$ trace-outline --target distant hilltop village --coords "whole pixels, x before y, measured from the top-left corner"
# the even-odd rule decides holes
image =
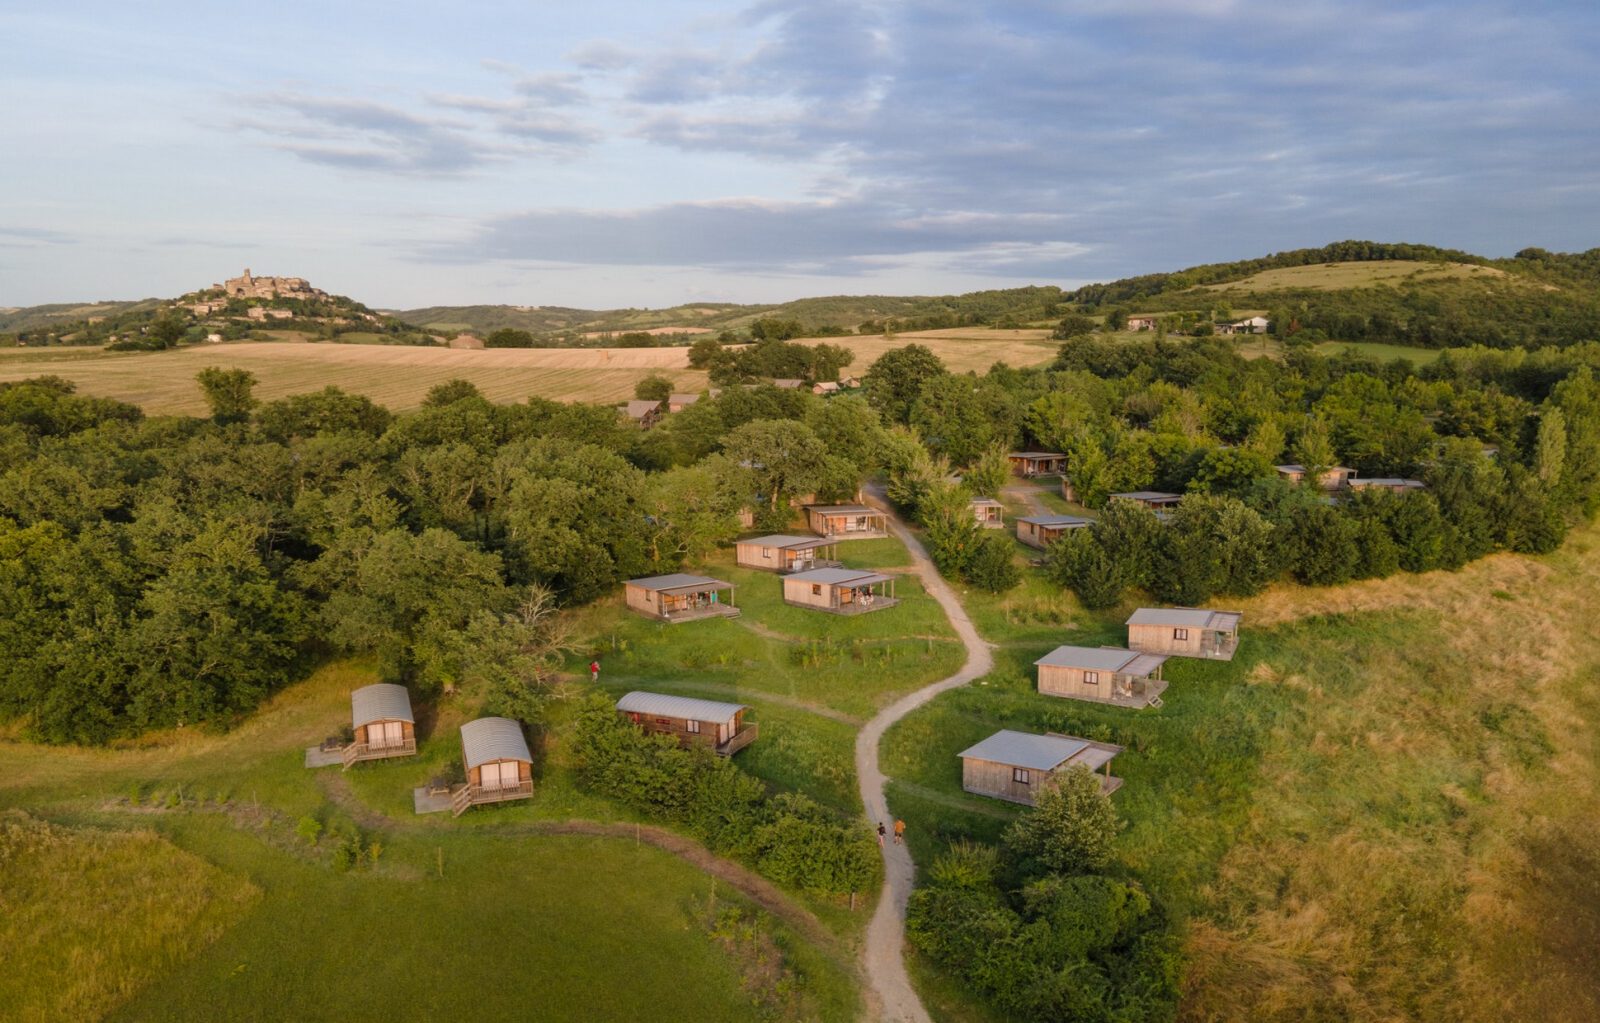
[[[245,268],[242,276],[229,279],[223,284],[212,284],[212,290],[220,290],[229,298],[290,299],[307,299],[328,298],[327,293],[319,289],[312,288],[305,279],[294,277],[255,277],[249,268]]]

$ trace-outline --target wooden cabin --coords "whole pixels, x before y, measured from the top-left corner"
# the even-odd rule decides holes
[[[667,400],[667,412],[676,413],[696,403],[700,400],[701,395],[697,393],[671,393]]]
[[[1021,517],[1016,520],[1016,536],[1019,541],[1030,546],[1043,549],[1068,531],[1087,527],[1092,524],[1092,520],[1084,517],[1068,515],[1049,514],[1045,515]]]
[[[467,780],[465,785],[451,793],[451,810],[456,817],[474,805],[529,798],[533,795],[532,758],[520,722],[502,717],[488,717],[466,722],[460,729]]]
[[[645,429],[653,427],[659,420],[661,413],[661,401],[634,400],[626,403],[624,413],[630,421]]]
[[[347,769],[360,761],[415,755],[416,747],[413,715],[407,689],[398,684],[380,683],[355,689],[351,694],[353,741],[343,748],[343,768]]]
[[[731,756],[758,738],[758,723],[744,721],[748,709],[745,705],[634,690],[624,696],[617,703],[618,712],[647,732],[672,735],[682,747],[707,746],[720,756]]]
[[[1036,661],[1038,690],[1041,694],[1106,703],[1135,708],[1162,705],[1161,694],[1168,684],[1160,677],[1167,656],[1118,648],[1094,648],[1063,645]]]
[[[1136,315],[1128,318],[1126,329],[1132,332],[1154,331],[1157,326],[1157,317],[1149,315]]]
[[[987,497],[973,497],[969,503],[975,520],[981,527],[991,529],[1004,529],[1004,505],[996,499]]]
[[[1352,470],[1338,465],[1324,470],[1318,474],[1316,485],[1320,490],[1337,490],[1356,474]],[[1298,463],[1274,466],[1279,478],[1296,485],[1303,483],[1307,476],[1307,469]]]
[[[740,540],[736,541],[736,561],[739,566],[760,570],[787,573],[822,567],[836,567],[839,563],[831,559],[837,548],[837,541],[824,537],[811,537],[777,534]]]
[[[814,395],[823,396],[831,396],[840,392],[841,388],[840,384],[835,381],[822,381],[813,384],[811,390]]]
[[[779,389],[801,389],[804,385],[804,380],[797,378],[773,378],[772,385]]]
[[[1067,457],[1064,453],[1028,451],[1030,452],[1011,452],[1007,457],[1015,474],[1024,478],[1064,472],[1067,465]]]
[[[1180,608],[1139,608],[1127,621],[1128,645],[1132,650],[1146,653],[1232,661],[1238,644],[1238,629],[1243,616],[1241,612]]]
[[[714,617],[737,617],[740,612],[733,602],[734,584],[710,578],[681,573],[660,576],[631,580],[625,582],[625,601],[628,608],[648,617],[671,623]]]
[[[782,582],[784,600],[787,604],[839,614],[859,614],[894,606],[898,601],[894,594],[895,576],[856,569],[836,568],[818,568],[785,576]]]
[[[1036,805],[1039,794],[1057,783],[1063,772],[1079,767],[1092,771],[1103,771],[1100,788],[1108,795],[1121,787],[1122,779],[1110,775],[1109,764],[1124,747],[1055,733],[1040,735],[1003,729],[960,753],[963,765],[963,789],[968,792],[1031,806]]]
[[[1138,491],[1121,493],[1109,495],[1111,500],[1119,500],[1137,504],[1158,511],[1172,509],[1181,503],[1182,495],[1172,493],[1151,491]]]
[[[843,505],[811,505],[806,507],[808,526],[820,536],[844,539],[859,539],[880,538],[888,536],[886,513],[860,504]]]
[[[1379,490],[1395,493],[1425,490],[1425,484],[1419,480],[1399,478],[1369,478],[1365,479],[1349,478],[1344,481],[1344,488],[1353,492],[1368,490]]]

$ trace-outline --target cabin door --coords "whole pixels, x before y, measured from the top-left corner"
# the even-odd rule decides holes
[[[387,748],[399,746],[403,741],[403,725],[399,722],[391,721],[368,725],[368,745],[379,748]]]
[[[480,769],[480,787],[486,790],[495,791],[515,784],[517,779],[517,765],[513,763],[498,762],[483,765]]]

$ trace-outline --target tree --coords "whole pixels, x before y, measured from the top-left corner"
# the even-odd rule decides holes
[[[253,390],[256,380],[254,374],[245,369],[224,369],[217,367],[207,367],[197,373],[196,378],[211,410],[213,419],[218,425],[246,421],[257,404],[253,396]]]
[[[1052,339],[1063,340],[1093,333],[1098,327],[1097,321],[1092,317],[1077,313],[1073,313],[1061,318],[1051,335]]]
[[[423,401],[424,407],[444,407],[464,400],[484,398],[475,383],[464,379],[456,378],[431,387]]]
[[[1321,418],[1309,418],[1302,427],[1291,449],[1293,456],[1305,470],[1305,478],[1313,485],[1317,484],[1322,473],[1338,464],[1338,457],[1334,450],[1328,423]]]
[[[1540,482],[1548,488],[1558,484],[1561,478],[1565,461],[1567,435],[1564,415],[1559,407],[1547,406],[1540,416],[1535,448],[1535,473]]]
[[[160,348],[175,347],[187,331],[187,323],[174,310],[167,310],[152,321],[147,330],[147,335]]]
[[[1238,494],[1248,490],[1256,480],[1271,478],[1274,474],[1273,467],[1261,453],[1243,448],[1214,448],[1204,455],[1188,485],[1190,492],[1218,494]]]
[[[961,490],[941,479],[932,486],[919,503],[916,517],[925,530],[929,555],[943,575],[959,579],[976,552],[984,531],[974,517],[967,497]]]
[[[857,395],[843,395],[824,402],[811,402],[806,409],[805,422],[823,443],[827,451],[851,462],[863,477],[882,469],[884,430],[876,413],[864,399]]]
[[[972,496],[997,497],[1011,475],[1011,467],[1006,446],[997,446],[986,448],[965,470],[962,476],[963,486]]]
[[[863,384],[868,400],[890,424],[909,424],[912,408],[927,381],[945,374],[944,364],[931,350],[921,345],[913,344],[888,351],[876,360],[863,376]]]
[[[930,378],[925,382],[910,411],[909,422],[935,454],[942,455],[954,464],[965,464],[976,458],[994,440],[995,420],[981,404],[975,383],[971,377],[942,374]]]
[[[996,531],[982,530],[975,549],[967,562],[964,574],[967,581],[983,590],[994,593],[1004,592],[1014,587],[1021,581],[1022,573],[1014,558],[1011,538]]]
[[[565,695],[557,669],[562,659],[576,648],[570,619],[561,613],[555,591],[537,584],[525,588],[513,609],[503,613],[485,609],[474,613],[464,629],[440,629],[422,658],[421,681],[434,683],[455,682],[482,698],[486,712],[525,722],[544,722],[549,703]]]
[[[638,381],[634,390],[634,395],[637,400],[662,401],[668,398],[673,391],[673,384],[670,379],[658,374],[651,374]]]
[[[1080,764],[1056,775],[1052,785],[1041,786],[1034,809],[1022,815],[1007,829],[1001,842],[1004,853],[1018,866],[1023,876],[1036,877],[1049,872],[1070,875],[1098,872],[1110,862],[1112,844],[1121,826],[1112,804],[1101,788],[1098,776]]]
[[[776,513],[787,508],[788,499],[817,491],[824,479],[827,450],[815,433],[805,424],[789,420],[759,420],[745,424],[729,434],[724,445],[726,454],[746,471],[752,483],[752,491],[761,494],[769,512]]]
[[[534,336],[529,331],[517,328],[503,327],[492,332],[484,338],[484,348],[531,348],[535,346]]]

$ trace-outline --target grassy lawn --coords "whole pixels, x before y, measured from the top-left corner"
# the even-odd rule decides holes
[[[229,734],[173,733],[119,750],[49,749],[0,740],[0,812],[19,806],[68,829],[64,880],[41,870],[38,854],[0,845],[8,880],[0,889],[0,942],[22,962],[47,961],[68,974],[16,970],[0,1001],[40,1019],[61,1018],[63,1006],[93,1017],[118,1004],[124,1019],[359,1019],[361,1004],[380,1004],[385,1017],[422,1020],[486,1011],[493,1018],[586,1019],[688,1018],[747,1019],[759,999],[781,1019],[853,1019],[858,1012],[856,978],[839,953],[810,944],[723,885],[716,906],[743,908],[738,943],[713,934],[712,880],[688,863],[652,847],[612,838],[517,834],[519,823],[568,818],[624,820],[618,808],[577,791],[554,741],[532,800],[451,817],[413,815],[410,788],[460,756],[457,726],[471,711],[452,702],[419,706],[419,757],[312,771],[302,767],[303,749],[347,719],[349,690],[374,679],[370,665],[340,661],[284,693]],[[372,869],[342,874],[333,867],[330,837],[308,846],[295,827],[308,816],[332,831],[355,827],[383,851]],[[859,925],[841,910],[825,916],[836,929]],[[111,919],[138,924],[101,939]],[[84,947],[64,958],[62,946]]]
[[[945,694],[892,729],[883,748],[892,805],[906,820],[917,861],[925,865],[954,837],[994,840],[1018,809],[961,792],[959,750],[1000,728],[1067,732],[1126,745],[1112,768],[1126,783],[1113,799],[1125,820],[1118,860],[1176,914],[1187,945],[1183,1019],[1591,1019],[1599,1008],[1600,842],[1589,825],[1600,806],[1600,660],[1587,642],[1590,608],[1600,595],[1600,542],[1586,529],[1550,559],[1494,558],[1463,570],[1320,591],[1283,588],[1245,602],[1245,636],[1234,663],[1170,659],[1163,708],[1134,711],[1041,696],[1034,691],[1031,661],[1056,642],[1121,643],[1124,611],[1089,616],[1063,598],[1056,624],[1017,610],[1049,606],[1035,578],[1004,598],[967,598],[982,632],[1001,642],[995,674],[973,686]],[[985,1014],[920,969],[936,1018],[979,1021]]]
[[[1429,365],[1439,358],[1443,349],[1428,349],[1373,342],[1357,342],[1330,341],[1317,344],[1314,351],[1325,357],[1333,357],[1348,351],[1386,363],[1398,359],[1404,359],[1416,366]]]

